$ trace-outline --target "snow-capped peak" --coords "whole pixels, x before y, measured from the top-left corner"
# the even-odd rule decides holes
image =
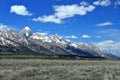
[[[30,27],[27,26],[23,29],[27,30],[31,30]]]
[[[42,40],[42,42],[52,42],[49,37],[50,36],[45,36],[41,34],[38,32],[34,33],[32,33],[34,34],[30,37],[37,40]]]
[[[75,43],[71,43],[70,46],[72,46],[76,48],[78,48],[78,45]]]
[[[33,33],[31,36],[32,39],[41,40],[43,41],[41,42],[54,42],[60,44],[67,44],[69,42],[65,40],[63,38],[57,34],[49,36],[47,35],[43,35],[39,32],[35,32],[37,33]]]
[[[56,40],[58,40],[62,38],[62,37],[57,34],[55,34],[51,36],[50,35],[51,39]]]
[[[31,29],[27,26],[20,31],[20,35],[23,37],[28,38],[32,33]]]
[[[53,42],[64,44],[67,44],[69,42],[67,41],[66,40],[61,37],[63,36],[60,36],[57,34],[50,36],[50,38],[52,41]]]
[[[22,48],[22,47],[26,47],[26,49],[28,49],[38,53],[45,53],[47,54],[52,52],[56,54],[63,54],[61,55],[65,54],[66,56],[66,54],[73,55],[73,54],[81,56],[85,56],[92,57],[90,56],[97,57],[104,57],[108,58],[110,57],[110,58],[114,57],[116,58],[120,58],[120,52],[115,52],[109,51],[111,52],[105,51],[104,51],[100,49],[94,45],[81,42],[72,42],[65,39],[61,36],[60,36],[57,34],[49,36],[50,35],[46,35],[46,33],[42,34],[39,32],[32,33],[31,29],[27,26],[21,30],[20,33],[15,32],[17,31],[9,30],[5,30],[0,32],[0,46],[4,46],[2,48],[0,47],[3,50],[0,52],[5,52],[5,50],[9,52],[9,51],[13,51],[15,47],[16,48],[16,52],[23,49]],[[13,50],[11,46],[15,46],[13,48]],[[9,48],[6,48],[6,44],[7,46]],[[24,52],[23,50],[22,52]]]

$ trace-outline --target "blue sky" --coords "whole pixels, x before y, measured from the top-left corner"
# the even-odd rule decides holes
[[[83,42],[95,44],[104,48],[111,47],[112,47],[115,49],[119,49],[120,45],[120,0],[0,0],[0,29],[4,27],[7,27],[15,29],[17,31],[19,31],[26,26],[29,26],[32,30],[34,32],[39,31],[44,33],[48,33],[50,35],[54,34],[58,34],[63,37],[71,40],[77,42]]]

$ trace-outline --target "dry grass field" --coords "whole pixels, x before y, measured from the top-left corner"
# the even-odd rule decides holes
[[[39,59],[5,59],[1,59],[0,62],[0,80],[120,80],[120,61],[104,60],[70,60],[57,60]]]

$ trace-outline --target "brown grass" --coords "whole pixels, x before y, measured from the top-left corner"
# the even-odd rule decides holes
[[[119,80],[120,78],[120,61],[104,60],[100,61],[96,60],[97,61],[85,60],[55,60],[33,59],[25,59],[27,60],[22,59],[18,60],[20,59],[1,59],[0,62],[0,80]]]

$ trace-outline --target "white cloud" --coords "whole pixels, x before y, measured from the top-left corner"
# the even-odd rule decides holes
[[[89,5],[89,3],[84,1],[82,1],[81,0],[80,5],[85,6]]]
[[[76,4],[72,5],[68,5],[54,6],[55,13],[55,17],[56,16],[61,19],[72,17],[76,15],[86,15],[87,12],[90,12],[94,10],[96,8],[92,5],[86,6],[80,6]]]
[[[0,31],[2,31],[6,29],[10,29],[9,28],[7,25],[0,23]]]
[[[37,33],[44,36],[48,35],[48,33],[46,32],[39,32]]]
[[[104,35],[105,36],[109,36],[113,38],[117,38],[116,39],[118,38],[120,41],[120,30],[118,29],[105,29],[107,30],[100,31],[98,32]]]
[[[104,50],[120,50],[120,42],[116,42],[112,40],[104,40],[106,41],[98,42],[99,43],[94,43],[94,44]]]
[[[81,38],[91,38],[91,36],[85,34],[81,36],[83,37]]]
[[[96,31],[97,35],[101,35],[103,37],[101,38],[108,39],[112,39],[113,40],[120,41],[120,30],[118,29],[100,29],[102,30],[98,30],[97,33]]]
[[[53,22],[59,24],[61,23],[61,20],[53,15],[46,16],[44,15],[43,17],[33,18],[33,22],[34,21],[47,22]]]
[[[118,5],[120,5],[120,0],[117,0],[114,4],[117,6]]]
[[[113,33],[117,33],[118,34],[119,33],[120,35],[120,30],[118,29],[107,29],[99,32],[103,33],[107,33],[108,34]]]
[[[11,7],[10,13],[11,12],[12,13],[16,13],[18,15],[27,16],[31,16],[33,14],[26,10],[28,9],[24,6],[22,5],[14,5],[12,6]]]
[[[99,24],[95,25],[97,26],[102,27],[105,26],[109,26],[114,24],[111,22],[104,22]]]
[[[79,38],[77,36],[73,35],[69,36],[65,36],[65,38],[73,38],[74,39]]]
[[[107,6],[111,5],[111,1],[109,0],[100,0],[93,2],[94,5],[99,6],[99,5],[102,6]]]
[[[70,42],[72,41],[68,39],[64,39],[68,42]]]
[[[62,20],[66,18],[75,17],[73,16],[78,15],[82,16],[87,14],[87,12],[90,12],[94,10],[95,8],[95,6],[91,5],[83,5],[83,2],[82,5],[75,4],[69,5],[65,5],[53,6],[55,13],[52,15],[44,16],[46,15],[42,16],[41,16],[37,18],[33,18],[33,21],[47,22],[51,22],[58,23],[58,24],[62,23]]]

